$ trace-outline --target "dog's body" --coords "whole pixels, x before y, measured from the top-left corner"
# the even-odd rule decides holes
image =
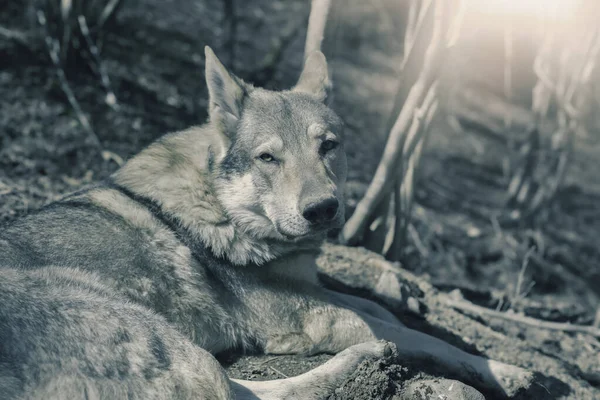
[[[404,354],[426,357],[457,369],[456,375],[485,387],[502,391],[512,384],[504,379],[519,375],[521,370],[469,355],[438,340],[403,327],[388,311],[368,301],[327,291],[319,286],[313,259],[326,231],[343,223],[343,187],[346,171],[340,119],[322,103],[328,86],[326,59],[318,52],[309,57],[298,85],[292,91],[274,92],[254,88],[228,73],[207,49],[207,80],[211,101],[210,124],[165,136],[128,162],[106,182],[70,196],[9,224],[0,231],[0,393],[4,399],[120,399],[323,398],[365,358],[388,355],[391,347],[374,339],[392,340]],[[268,382],[230,381],[211,354],[234,348],[255,349],[269,353],[342,353],[318,369],[295,378]]]

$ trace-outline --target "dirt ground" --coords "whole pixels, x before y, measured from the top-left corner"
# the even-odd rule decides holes
[[[9,220],[108,175],[124,160],[164,133],[206,121],[203,47],[208,44],[241,77],[274,88],[291,87],[299,73],[309,1],[238,1],[238,20],[233,59],[223,21],[223,1],[146,0],[127,2],[105,34],[102,55],[118,101],[118,110],[108,106],[98,78],[81,59],[70,63],[65,74],[103,147],[118,157],[102,159],[66,101],[39,37],[31,37],[32,49],[0,37],[0,220]],[[578,138],[576,159],[556,200],[545,214],[531,223],[504,229],[491,236],[466,234],[491,229],[491,221],[471,214],[468,205],[485,199],[493,203],[501,187],[488,181],[501,182],[502,153],[486,140],[452,131],[441,117],[434,129],[425,157],[415,212],[414,231],[403,267],[409,272],[402,278],[420,289],[419,300],[428,308],[420,318],[396,311],[405,324],[437,336],[467,350],[540,372],[535,384],[519,399],[600,399],[600,341],[592,336],[536,329],[501,320],[468,316],[454,310],[445,302],[447,292],[457,287],[468,300],[483,306],[500,309],[507,303],[515,311],[552,321],[590,324],[600,302],[600,250],[597,239],[600,233],[600,182],[597,178],[599,146],[597,138]],[[349,167],[348,202],[350,212],[366,189],[383,148],[401,60],[402,11],[395,2],[346,0],[347,4],[334,8],[325,46],[335,85],[333,106],[346,122]],[[333,399],[399,399],[411,382],[452,374],[429,365],[411,365],[400,360],[398,365],[381,362],[364,364],[348,382],[331,394]],[[367,265],[375,255],[363,249],[328,245],[319,262],[327,284],[355,294],[372,297],[379,275]],[[271,357],[231,354],[220,356],[231,376],[246,379],[274,379],[296,375],[326,361],[331,356],[301,357],[293,356]],[[0,6],[0,26],[25,32],[39,32],[21,3],[13,2]],[[527,248],[534,245],[546,261],[530,264],[523,274],[529,293],[514,292]],[[448,88],[447,108],[460,108],[460,97]],[[277,64],[265,65],[265,56],[276,54]],[[485,174],[475,174],[485,164]],[[283,42],[281,52],[272,52]]]

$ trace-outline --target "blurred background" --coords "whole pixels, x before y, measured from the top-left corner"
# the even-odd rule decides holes
[[[438,2],[423,0],[332,0],[323,45],[334,83],[333,107],[346,123],[349,176],[347,195],[349,224],[338,240],[378,251],[417,274],[427,274],[440,290],[459,289],[470,301],[500,311],[510,310],[540,319],[588,325],[594,323],[600,292],[600,114],[598,6],[596,0],[452,0],[440,11]],[[164,133],[206,122],[207,109],[203,48],[209,44],[232,72],[256,85],[274,89],[291,88],[301,69],[310,2],[306,0],[25,0],[0,3],[0,217],[6,221],[108,175],[132,155]],[[380,191],[377,201],[360,207],[384,152],[397,150],[385,190]],[[426,84],[417,105],[407,100],[417,81]]]

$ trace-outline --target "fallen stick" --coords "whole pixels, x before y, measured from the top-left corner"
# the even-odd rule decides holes
[[[0,26],[0,38],[6,39],[15,42],[29,50],[32,50],[32,46],[30,42],[26,33],[21,32],[17,30],[10,29]]]
[[[459,300],[448,297],[446,301],[448,305],[460,311],[478,316],[484,316],[492,318],[496,318],[514,322],[521,324],[526,325],[540,329],[553,330],[567,332],[583,333],[591,335],[600,339],[600,328],[592,326],[575,325],[573,324],[544,321],[518,314],[496,311],[480,306],[474,304],[465,300]]]
[[[288,378],[290,377],[274,367],[269,365],[268,368],[269,368],[276,373],[280,375],[284,378]]]

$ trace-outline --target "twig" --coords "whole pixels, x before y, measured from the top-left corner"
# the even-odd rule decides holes
[[[418,167],[424,144],[429,132],[429,126],[437,110],[436,88],[437,83],[434,81],[420,108],[414,112],[414,117],[412,125],[405,140],[399,168],[404,172],[397,178],[399,182],[397,187],[396,216],[394,227],[394,238],[390,248],[386,255],[390,259],[395,260],[399,259],[406,240],[406,232],[411,213],[414,190],[414,183],[416,168]],[[406,166],[402,165],[406,162]]]
[[[288,375],[285,374],[279,370],[274,367],[270,365],[267,367],[270,368],[272,370],[285,378],[288,378]]]
[[[110,107],[115,110],[118,108],[117,98],[112,89],[109,76],[100,57],[99,49],[98,48],[91,37],[89,28],[86,19],[83,15],[79,15],[78,20],[81,33],[85,41],[92,58],[92,62],[96,64],[97,68],[97,74],[99,75],[101,83],[106,92],[105,102]]]
[[[421,255],[421,257],[426,258],[429,256],[429,252],[427,248],[425,246],[413,224],[408,223],[408,231],[415,245],[415,246]]]
[[[424,141],[427,136],[429,123],[435,114],[437,106],[435,91],[440,62],[448,45],[448,36],[454,42],[459,35],[465,5],[465,1],[460,1],[456,10],[445,1],[427,1],[422,6],[416,23],[413,19],[411,28],[414,32],[406,34],[413,36],[406,43],[405,56],[402,67],[402,81],[396,94],[395,105],[402,103],[402,107],[390,131],[383,155],[366,193],[357,206],[354,213],[344,227],[340,235],[341,243],[356,244],[370,234],[368,227],[373,220],[380,217],[377,213],[382,202],[389,201],[390,191],[394,189],[395,220],[389,230],[383,247],[387,258],[398,260],[405,240],[413,196],[415,171],[418,166]],[[450,22],[453,11],[456,11],[456,20]],[[389,238],[393,239],[388,247]],[[391,115],[395,115],[395,106]]]
[[[410,129],[407,134],[402,151],[402,155],[407,156],[414,154],[416,147],[423,142],[424,137],[428,131],[427,129],[432,120],[437,110],[438,102],[436,97],[438,84],[437,80],[433,80],[429,89],[421,106],[415,110],[412,123]],[[405,158],[401,160],[408,164],[409,159]]]
[[[506,206],[517,206],[523,203],[524,198],[532,181],[534,172],[539,160],[540,135],[538,127],[536,127],[530,131],[528,141],[521,148],[520,152],[521,152],[522,163],[521,167],[516,170],[509,184],[507,192]]]
[[[60,17],[62,21],[62,37],[59,50],[60,52],[60,60],[62,64],[66,63],[69,46],[71,42],[72,38],[71,34],[72,32],[71,21],[71,15],[75,13],[73,10],[73,0],[60,0]]]
[[[64,70],[61,65],[59,54],[60,50],[60,44],[54,39],[52,39],[47,29],[47,19],[43,10],[37,10],[37,18],[38,22],[45,32],[45,41],[49,55],[54,66],[61,87],[69,103],[75,112],[78,120],[81,125],[93,142],[93,145],[98,149],[102,149],[101,143],[98,137],[95,133],[87,117],[86,117],[68,83]]]
[[[511,306],[513,306],[517,303],[522,299],[525,298],[533,286],[534,282],[532,282],[526,290],[522,292],[522,287],[525,275],[525,272],[529,264],[529,260],[535,251],[535,247],[530,247],[523,258],[520,270],[518,275],[517,282],[513,299],[511,301]]]
[[[514,313],[500,312],[476,305],[465,300],[457,300],[447,296],[446,301],[448,305],[460,311],[481,317],[482,316],[510,321],[540,329],[568,332],[583,333],[591,335],[600,339],[600,329],[593,326],[586,326],[563,323],[544,321]]]
[[[537,128],[533,131],[536,135],[530,137],[529,144],[530,149],[523,156],[525,166],[514,174],[508,189],[509,199],[506,204],[513,203],[516,208],[515,216],[519,218],[530,218],[551,202],[564,179],[573,151],[574,136],[582,127],[581,105],[587,100],[581,97],[582,88],[586,87],[597,62],[597,57],[600,50],[600,35],[595,25],[584,31],[578,40],[582,45],[574,43],[565,45],[559,53],[555,80],[552,79],[550,66],[544,65],[543,60],[551,58],[551,51],[555,46],[556,31],[551,28],[547,34],[534,62],[534,70],[537,76],[537,82],[533,91],[533,99],[532,110],[535,116]],[[533,149],[539,147],[539,127],[548,114],[549,108],[552,102],[556,103],[558,109],[556,114],[558,128],[552,135],[552,158],[546,166],[545,171],[541,171],[541,160]],[[578,46],[584,50],[579,54],[572,49]],[[515,220],[509,216],[508,220]]]
[[[16,30],[10,29],[0,26],[0,37],[13,41],[26,48],[32,51],[32,47],[28,39],[26,34]]]
[[[96,22],[95,28],[100,29],[109,19],[115,15],[117,10],[122,4],[122,0],[110,0],[103,9],[99,17]]]
[[[447,12],[447,6],[445,2],[439,1],[434,4],[433,27],[430,44],[426,51],[422,69],[419,77],[411,89],[391,131],[382,157],[374,176],[364,196],[358,204],[354,213],[344,226],[341,235],[341,241],[350,244],[354,244],[362,239],[365,229],[372,214],[390,188],[394,186],[399,159],[409,130],[413,122],[414,111],[422,104],[437,75],[440,53],[445,32],[443,30],[443,19]],[[409,58],[415,53],[411,52]]]
[[[392,241],[387,239],[389,231],[390,218],[393,218],[393,211],[391,207],[397,199],[395,198],[394,193],[389,193],[386,197],[379,205],[373,214],[372,220],[369,225],[362,244],[366,248],[372,251],[379,253],[385,252],[387,248],[386,244]]]
[[[420,6],[418,16],[415,27],[406,27],[414,31],[409,40],[406,41],[404,51],[399,80],[389,120],[386,127],[386,132],[390,132],[397,119],[398,115],[406,100],[411,88],[410,85],[418,79],[423,63],[424,54],[431,39],[432,30],[432,26],[434,22],[434,11],[433,0],[424,0]]]
[[[265,360],[262,361],[258,363],[258,365],[263,366],[263,365],[268,363],[277,359],[279,359],[280,358],[276,356],[274,357],[270,357]]]

